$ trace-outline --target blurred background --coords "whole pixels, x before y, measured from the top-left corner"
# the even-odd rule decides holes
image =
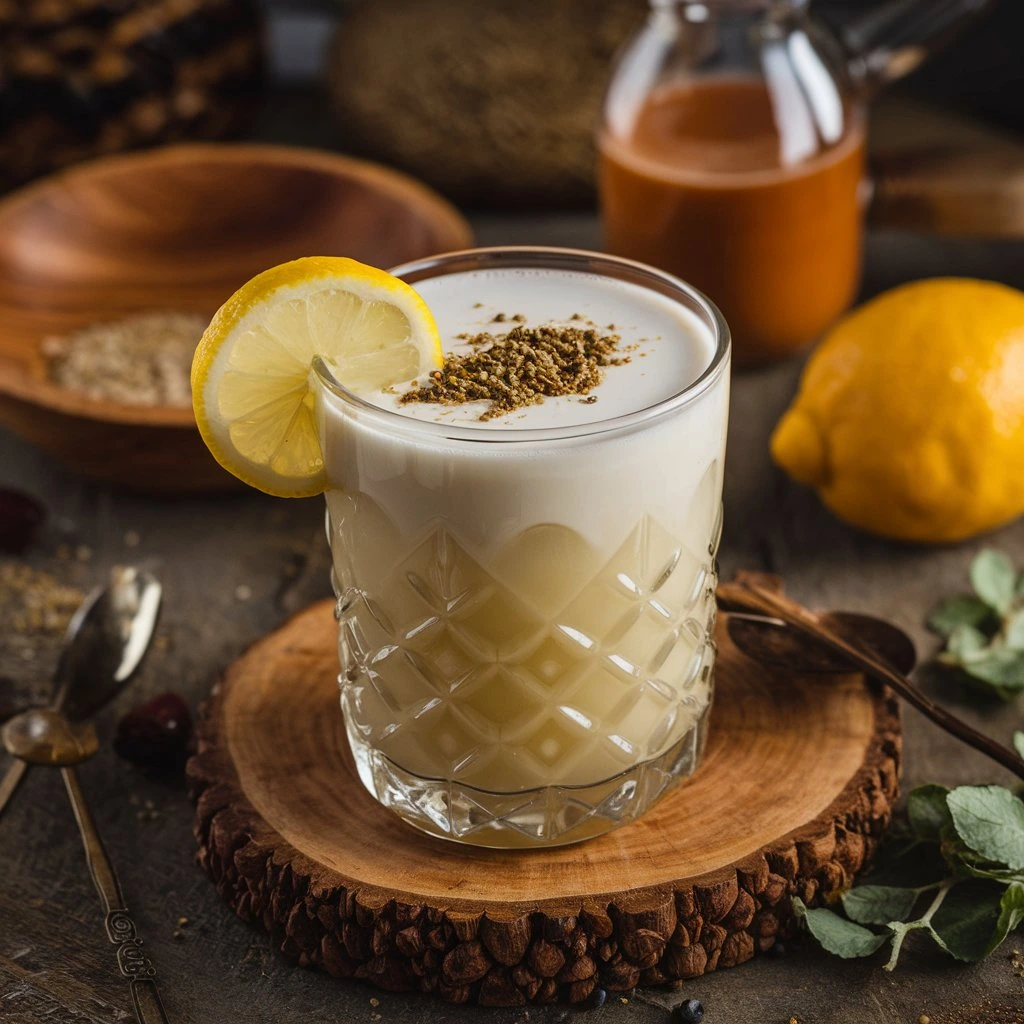
[[[187,138],[257,137],[361,154],[409,170],[465,206],[587,207],[593,202],[594,126],[613,55],[645,17],[645,0],[375,0],[0,0],[0,189],[92,155]],[[1024,3],[1005,0],[959,33],[942,54],[899,83],[895,92],[1007,131],[1024,132]],[[824,22],[842,26],[874,6],[870,0],[812,0],[812,11]]]

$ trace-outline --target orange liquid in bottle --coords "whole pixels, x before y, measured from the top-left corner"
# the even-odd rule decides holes
[[[673,273],[704,291],[722,310],[732,330],[735,360],[742,365],[765,363],[785,356],[813,342],[852,302],[859,284],[862,236],[860,188],[864,172],[864,133],[860,122],[851,123],[837,144],[785,165],[781,152],[793,140],[782,141],[767,88],[758,80],[726,79],[714,82],[666,87],[647,99],[628,138],[613,138],[607,131],[600,141],[600,168],[605,244],[609,252],[649,263]]]

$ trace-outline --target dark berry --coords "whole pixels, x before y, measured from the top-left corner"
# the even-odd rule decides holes
[[[124,759],[147,771],[158,774],[181,770],[187,754],[192,725],[190,713],[183,699],[175,693],[164,693],[129,711],[119,722],[114,742],[115,751]]]
[[[607,999],[607,991],[601,987],[597,987],[592,991],[587,1003],[587,1007],[595,1009],[602,1007],[605,1003]]]
[[[673,1020],[678,1024],[701,1024],[704,1018],[704,1008],[702,1003],[698,1000],[694,999],[689,999],[674,1009],[673,1014]]]
[[[771,947],[766,951],[768,955],[775,957],[781,957],[786,955],[786,946],[780,941],[775,941]]]
[[[37,528],[45,519],[45,512],[41,504],[30,496],[18,490],[0,488],[0,550],[14,554],[22,553],[31,541]]]

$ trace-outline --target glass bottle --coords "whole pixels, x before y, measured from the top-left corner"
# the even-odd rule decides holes
[[[864,156],[867,100],[876,89],[911,70],[968,15],[988,6],[989,0],[894,0],[836,34],[809,18],[807,0],[652,0],[648,21],[621,54],[606,99],[599,135],[601,208],[607,250],[665,269],[696,285],[718,304],[731,326],[737,364],[752,365],[779,359],[813,342],[850,305],[859,287],[864,210],[867,196]]]

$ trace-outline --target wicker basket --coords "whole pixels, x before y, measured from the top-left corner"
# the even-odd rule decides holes
[[[261,39],[253,0],[0,0],[0,189],[6,189],[42,173],[91,156],[177,140],[220,137],[234,133],[244,124],[261,76]]]

